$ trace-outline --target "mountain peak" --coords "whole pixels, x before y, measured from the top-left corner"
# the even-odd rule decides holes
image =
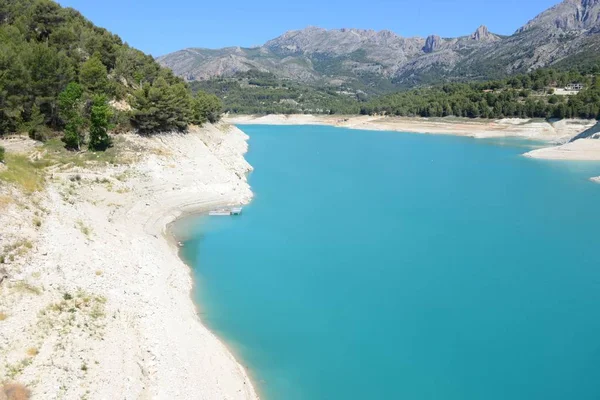
[[[487,27],[488,26],[482,25],[471,35],[471,40],[482,41],[487,41],[496,40],[497,38],[498,37],[489,32],[489,31]]]
[[[565,31],[578,30],[583,31],[600,27],[600,0],[565,0],[540,14],[516,32],[519,33],[526,31],[532,28],[540,28]]]
[[[441,37],[437,35],[431,35],[427,37],[425,45],[422,50],[426,53],[431,53],[439,49],[442,45],[443,41]]]
[[[493,74],[502,75],[550,66],[581,55],[586,60],[597,54],[600,47],[600,0],[565,0],[532,19],[518,34],[506,37],[494,34],[483,24],[472,33],[454,38],[443,38],[437,35],[426,37],[402,37],[390,31],[378,31],[352,28],[328,29],[310,26],[300,30],[289,31],[255,49],[237,48],[180,52],[160,58],[161,63],[172,68],[175,73],[188,79],[205,79],[216,76],[233,76],[238,72],[253,69],[270,72],[278,77],[304,83],[324,83],[336,86],[358,83],[380,90],[370,77],[375,76],[407,87],[444,79],[464,80],[474,77],[478,79]],[[498,70],[490,71],[490,65],[498,65]]]

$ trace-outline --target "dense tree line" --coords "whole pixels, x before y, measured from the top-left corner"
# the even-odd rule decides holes
[[[186,84],[169,70],[160,67],[153,58],[127,45],[117,36],[95,26],[74,9],[61,7],[51,0],[0,0],[0,135],[26,130],[35,139],[43,139],[53,132],[64,131],[64,140],[67,146],[78,150],[88,135],[91,146],[99,149],[107,147],[106,132],[116,124],[127,130],[130,123],[144,133],[185,129],[189,124],[215,120],[220,113],[221,105],[215,98],[202,93],[194,97]],[[124,100],[134,108],[131,112],[112,110],[107,104],[113,100]]]
[[[361,114],[382,114],[402,116],[438,117],[451,116],[478,118],[526,117],[533,118],[600,118],[600,85],[597,79],[597,68],[584,74],[577,71],[559,71],[551,69],[541,69],[528,74],[510,77],[506,79],[477,83],[454,83],[396,93],[375,99],[361,106]],[[567,96],[554,94],[556,88],[562,88],[573,83],[581,83],[585,87],[578,94]]]
[[[476,118],[528,117],[533,118],[598,118],[600,113],[600,88],[596,80],[600,73],[600,66],[587,66],[578,70],[539,69],[531,73],[514,76],[505,79],[466,83],[449,83],[402,91],[369,99],[364,93],[346,88],[323,87],[304,85],[277,78],[272,74],[253,70],[230,77],[192,83],[192,90],[201,89],[215,94],[223,100],[225,111],[242,114],[303,113],[328,114],[382,114],[402,116],[438,117],[449,116]],[[563,88],[572,83],[584,84],[584,89],[576,95],[559,95],[554,93],[555,88]]]

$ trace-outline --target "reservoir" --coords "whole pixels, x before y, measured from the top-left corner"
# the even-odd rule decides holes
[[[239,217],[198,217],[181,253],[192,267],[196,285],[193,295],[205,324],[226,343],[249,372],[263,400],[407,399],[414,400],[505,400],[560,399],[597,400],[600,396],[600,236],[600,186],[588,180],[600,174],[599,163],[543,161],[520,156],[537,144],[516,139],[478,140],[460,137],[352,130],[321,126],[254,126],[239,126],[250,136],[248,160],[255,170],[249,178],[255,198]]]

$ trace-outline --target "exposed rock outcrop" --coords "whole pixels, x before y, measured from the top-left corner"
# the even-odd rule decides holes
[[[404,38],[392,32],[357,29],[326,29],[314,27],[287,32],[257,48],[187,49],[157,59],[161,64],[171,68],[178,75],[190,80],[198,80],[221,76],[229,76],[252,69],[271,72],[279,77],[306,83],[328,83],[334,85],[357,82],[362,83],[361,87],[373,87],[372,77],[379,75],[383,79],[391,79],[405,87],[421,83],[424,76],[430,84],[437,76],[440,80],[473,78],[479,79],[519,72],[524,72],[566,61],[571,57],[587,56],[600,52],[600,0],[566,0],[541,13],[511,36],[497,36],[482,25],[472,34],[456,38],[442,38],[438,36]]]
[[[426,53],[431,53],[441,48],[442,42],[442,38],[439,36],[435,35],[431,35],[427,37],[425,45],[422,50]]]
[[[484,25],[481,25],[471,36],[472,41],[473,40],[480,41],[495,41],[500,39],[499,37],[489,32],[488,28]]]
[[[577,30],[582,31],[590,29],[597,29],[600,25],[600,0],[564,0],[564,1],[542,13],[522,27],[517,32],[523,32],[535,28],[541,28],[545,30],[551,30],[570,31]]]

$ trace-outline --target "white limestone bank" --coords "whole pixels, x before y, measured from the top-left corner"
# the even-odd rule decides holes
[[[580,139],[563,145],[539,149],[529,152],[525,154],[526,157],[543,159],[558,160],[589,161],[600,161],[600,139]]]
[[[498,120],[472,119],[451,117],[439,118],[419,118],[371,116],[281,115],[277,114],[261,116],[245,115],[232,115],[227,117],[226,121],[233,124],[297,125],[328,125],[353,129],[380,130],[430,134],[445,134],[478,138],[519,137],[543,141],[564,143],[576,135],[595,125],[596,120],[563,120],[552,122],[541,120],[520,119],[510,118]]]
[[[0,285],[0,382],[17,381],[32,389],[34,399],[258,399],[245,371],[228,350],[200,321],[190,295],[192,280],[189,268],[179,259],[176,246],[166,238],[166,225],[185,212],[250,202],[252,194],[245,176],[252,169],[243,156],[247,149],[246,135],[235,127],[210,125],[184,134],[160,135],[148,138],[131,135],[122,135],[116,144],[132,162],[124,165],[86,166],[65,165],[49,170],[46,190],[25,197],[9,186],[0,186],[0,223],[3,227],[0,239],[0,247],[6,254],[0,275],[6,277]]]

